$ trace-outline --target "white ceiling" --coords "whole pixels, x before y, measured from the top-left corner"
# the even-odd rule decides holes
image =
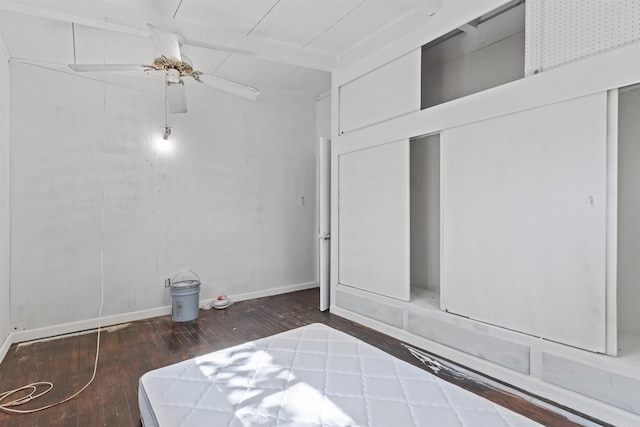
[[[262,89],[266,89],[318,94],[330,88],[330,71],[355,48],[370,40],[392,42],[391,34],[406,33],[426,23],[430,16],[438,12],[444,0],[0,0],[0,36],[11,59],[38,63],[43,66],[60,67],[74,63],[149,64],[158,53],[147,29],[147,22],[177,34],[182,40],[182,51],[192,60],[195,69]]]

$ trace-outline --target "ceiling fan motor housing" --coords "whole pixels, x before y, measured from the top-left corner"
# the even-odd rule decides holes
[[[174,69],[168,69],[167,71],[166,69],[167,76],[167,80],[169,84],[177,84],[181,83],[181,79],[180,78],[181,74],[178,70]]]
[[[182,61],[178,61],[168,58],[164,55],[154,59],[153,63],[151,67],[156,70],[161,71],[165,71],[165,73],[169,73],[169,71],[173,70],[177,71],[180,76],[190,76],[196,73],[193,68],[189,60],[184,56]]]

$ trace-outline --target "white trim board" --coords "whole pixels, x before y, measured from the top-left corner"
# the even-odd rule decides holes
[[[14,332],[8,336],[0,350],[0,362],[3,360],[11,344],[74,333],[90,329],[94,329],[98,327],[98,318],[79,321],[22,331]],[[102,317],[99,322],[103,327],[140,320],[171,314],[171,306],[165,306],[150,309]],[[318,287],[318,282],[307,282],[263,290],[233,295],[228,295],[230,299],[235,302],[288,293]],[[210,303],[214,298],[208,299],[200,300],[200,306]]]
[[[512,386],[525,390],[529,393],[548,399],[556,403],[617,426],[635,426],[640,425],[640,417],[631,413],[599,401],[545,382],[536,377],[517,373],[512,370],[452,348],[385,324],[372,319],[349,311],[332,304],[330,308],[331,313],[371,328],[411,345],[435,354],[442,358],[447,359],[472,370],[480,372],[484,375],[503,381]]]
[[[606,293],[605,297],[606,305],[605,311],[606,315],[606,353],[616,357],[618,353],[618,308],[617,304],[618,282],[618,273],[617,269],[618,259],[618,194],[619,190],[618,181],[618,125],[619,127],[618,106],[619,102],[618,89],[614,89],[607,92],[607,122],[606,165],[607,176],[606,181],[606,249],[605,272],[606,270],[605,285]]]

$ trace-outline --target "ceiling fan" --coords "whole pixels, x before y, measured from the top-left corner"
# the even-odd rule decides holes
[[[151,65],[105,64],[69,64],[70,68],[77,72],[114,71],[126,71],[161,72],[165,75],[169,108],[172,113],[183,113],[187,111],[186,98],[182,77],[191,77],[197,82],[237,95],[253,100],[257,99],[260,90],[229,80],[220,78],[194,69],[192,64],[188,57],[181,53],[179,40],[176,34],[163,30],[151,24],[147,24],[159,52],[160,56],[154,59]]]

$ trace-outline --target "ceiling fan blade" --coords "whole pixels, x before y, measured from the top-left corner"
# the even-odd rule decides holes
[[[151,33],[159,53],[170,59],[178,62],[182,61],[179,43],[177,36],[170,32],[161,29],[151,24],[146,24],[151,32]]]
[[[182,45],[196,47],[224,52],[232,53],[236,53],[246,55],[255,55],[255,51],[248,51],[250,50],[236,48],[225,45],[221,45],[209,43],[200,42],[196,41],[190,41],[186,40]]]
[[[187,113],[187,104],[185,87],[183,83],[169,83],[167,80],[167,94],[169,109],[170,113]]]
[[[79,72],[86,72],[109,71],[143,71],[149,66],[140,65],[118,64],[69,64],[68,66],[73,70]]]
[[[240,96],[253,100],[256,100],[259,94],[259,90],[255,88],[235,82],[217,77],[210,74],[202,73],[199,78],[201,82],[209,86]]]

